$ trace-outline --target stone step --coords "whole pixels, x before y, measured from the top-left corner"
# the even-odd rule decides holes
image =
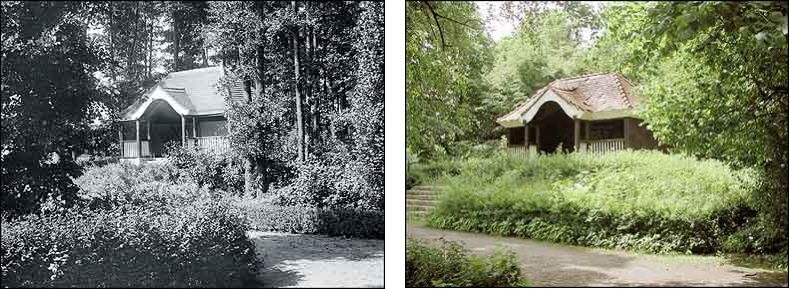
[[[423,190],[413,189],[411,190],[407,190],[407,193],[418,194],[439,194],[442,192],[440,191],[429,191]]]
[[[411,199],[407,199],[407,206],[411,205],[426,206],[434,207],[435,206],[437,202],[432,200],[423,200]]]
[[[433,207],[431,206],[412,205],[407,205],[407,210],[414,211],[428,211],[433,209]]]
[[[443,186],[423,185],[417,185],[419,186],[412,187],[411,190],[431,191],[441,191],[445,189],[447,187]]]
[[[406,198],[407,200],[411,199],[420,200],[436,200],[438,196],[434,195],[426,194],[407,194]]]

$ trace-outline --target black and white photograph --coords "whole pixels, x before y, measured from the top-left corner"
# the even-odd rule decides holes
[[[2,287],[166,287],[267,287],[384,287],[384,2],[230,1],[2,1],[2,179],[0,211],[2,215]]]

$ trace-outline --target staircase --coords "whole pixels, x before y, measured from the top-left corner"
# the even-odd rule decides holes
[[[433,209],[436,204],[436,199],[443,188],[439,186],[423,185],[412,187],[412,188],[406,192],[406,203],[407,214],[411,214],[417,216],[425,216]]]

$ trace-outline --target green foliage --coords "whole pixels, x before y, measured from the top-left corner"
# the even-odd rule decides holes
[[[610,248],[621,248],[655,252],[711,253],[722,249],[722,242],[741,229],[747,227],[755,214],[748,195],[756,184],[752,171],[732,171],[718,161],[700,161],[690,158],[645,151],[608,153],[601,158],[578,154],[540,156],[529,160],[507,155],[486,159],[472,159],[454,164],[456,172],[445,173],[447,187],[438,205],[429,218],[428,223],[436,227],[524,237],[572,244]],[[760,251],[769,248],[758,245],[752,251]]]
[[[256,265],[254,246],[245,234],[246,227],[231,204],[210,200],[169,207],[129,205],[101,211],[73,210],[67,212],[24,217],[10,222],[2,221],[2,274],[3,286],[48,287],[240,287],[247,286],[254,276]]]
[[[485,90],[483,76],[491,62],[490,41],[483,30],[482,18],[478,14],[473,3],[467,2],[406,2],[407,24],[406,54],[407,72],[406,78],[407,126],[407,146],[418,156],[423,157],[433,155],[435,145],[442,147],[457,139],[478,139],[481,133],[493,129],[490,112],[480,111]]]
[[[236,203],[254,229],[259,230],[307,234],[322,234],[333,236],[384,239],[384,212],[353,209],[324,209],[302,206],[280,206],[261,200],[246,200]]]
[[[406,287],[523,287],[528,286],[526,279],[521,276],[520,265],[514,253],[498,250],[492,255],[484,258],[472,255],[459,242],[441,240],[441,245],[430,244],[410,238],[407,240],[406,255]]]
[[[607,31],[599,42],[599,50],[593,54],[604,66],[619,62],[626,73],[642,84],[639,90],[645,99],[646,107],[643,116],[659,142],[669,145],[675,151],[723,160],[736,167],[756,167],[760,169],[760,189],[754,192],[767,238],[772,239],[778,248],[787,246],[787,149],[788,145],[787,44],[787,4],[782,2],[684,2],[680,3],[644,3],[613,7],[606,17]]]

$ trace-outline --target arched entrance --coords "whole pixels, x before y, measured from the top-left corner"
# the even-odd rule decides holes
[[[574,120],[568,116],[556,102],[550,101],[543,104],[539,109],[534,118],[530,121],[530,125],[538,127],[540,132],[537,136],[538,150],[545,153],[551,153],[558,152],[557,149],[560,148],[562,152],[572,152],[574,149]]]
[[[165,146],[169,142],[181,142],[181,116],[164,100],[159,99],[153,101],[148,107],[140,119],[150,123],[150,150],[153,155],[158,157],[163,155]]]

